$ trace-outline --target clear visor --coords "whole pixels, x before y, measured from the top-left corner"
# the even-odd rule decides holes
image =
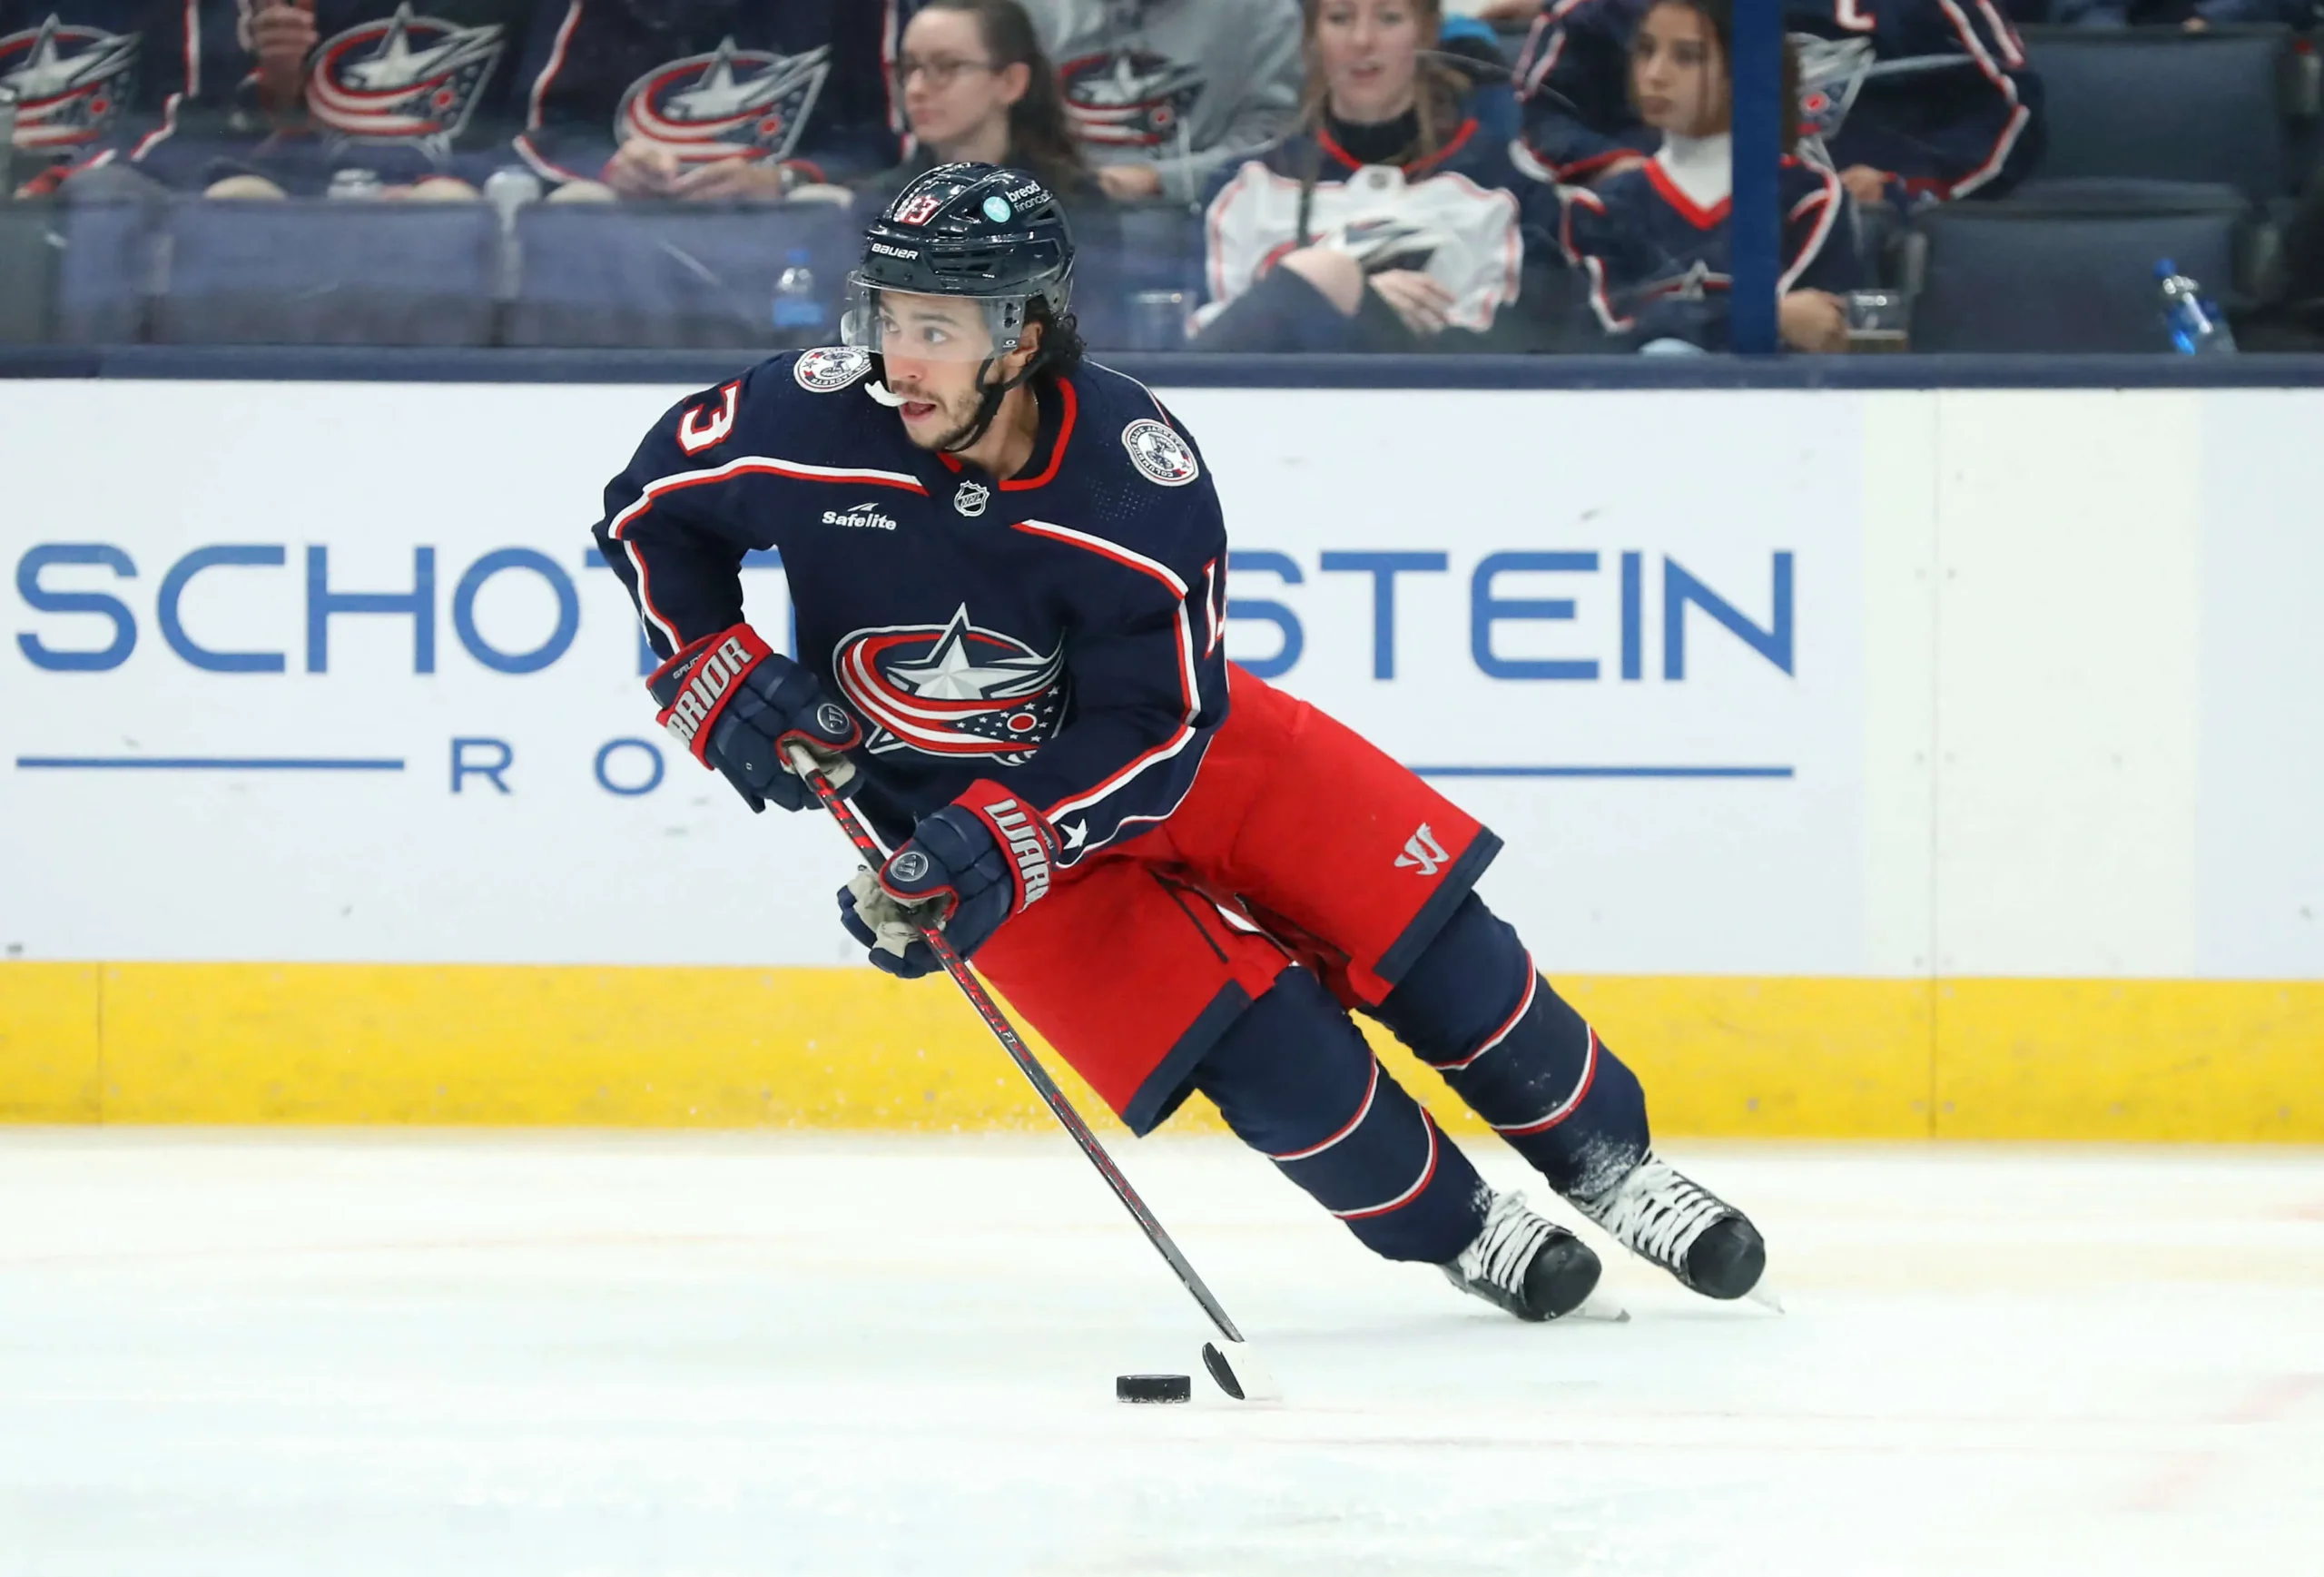
[[[919,360],[979,361],[1013,350],[1021,340],[1027,297],[978,298],[917,294],[872,285],[858,277],[850,278],[842,325],[842,343],[878,354]]]

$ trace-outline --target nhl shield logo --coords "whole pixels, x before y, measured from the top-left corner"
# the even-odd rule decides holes
[[[847,701],[872,724],[864,747],[874,754],[907,750],[935,756],[991,758],[1000,764],[1019,764],[1055,732],[1066,704],[1063,642],[1046,655],[1006,634],[975,626],[963,604],[947,624],[881,627],[854,631],[837,643],[832,669]]]
[[[308,110],[315,123],[340,142],[416,144],[442,152],[464,131],[505,47],[502,28],[496,24],[465,28],[438,18],[416,16],[405,3],[388,19],[365,23],[334,35],[317,49],[307,88]]]
[[[138,34],[114,34],[93,27],[65,25],[53,13],[37,28],[0,37],[0,86],[14,90],[16,96],[15,146],[30,151],[67,150],[101,140],[123,113],[134,90],[139,44]]]
[[[990,489],[984,485],[971,480],[963,480],[953,497],[953,506],[961,516],[971,517],[980,517],[988,506],[990,495]]]
[[[1191,483],[1200,472],[1193,449],[1187,440],[1167,423],[1152,419],[1142,419],[1127,426],[1121,439],[1132,463],[1140,473],[1159,485],[1174,487]]]
[[[856,382],[870,370],[869,353],[856,347],[822,347],[803,351],[794,362],[793,378],[802,388],[816,393],[832,392]]]
[[[616,111],[615,134],[618,143],[641,139],[665,146],[683,162],[700,163],[730,158],[782,160],[792,154],[830,70],[828,45],[793,55],[738,49],[729,36],[713,53],[668,62],[632,84]]]

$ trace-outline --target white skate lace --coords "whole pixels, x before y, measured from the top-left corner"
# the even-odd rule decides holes
[[[1496,1195],[1482,1229],[1456,1260],[1459,1274],[1472,1282],[1487,1282],[1514,1296],[1520,1292],[1523,1273],[1542,1243],[1553,1234],[1554,1225],[1527,1210],[1521,1193]]]
[[[1668,1267],[1678,1267],[1705,1227],[1729,1211],[1729,1207],[1650,1153],[1608,1194],[1581,1204],[1583,1210],[1623,1245]]]

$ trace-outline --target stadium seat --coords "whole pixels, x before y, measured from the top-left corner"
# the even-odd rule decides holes
[[[518,345],[622,348],[763,349],[778,344],[772,316],[776,282],[792,250],[804,247],[829,316],[822,338],[834,338],[839,302],[860,229],[846,208],[803,202],[775,209],[623,204],[542,204],[520,212],[516,231],[523,266],[507,321],[507,342]]]
[[[40,343],[50,338],[58,259],[64,242],[57,206],[49,201],[25,200],[0,203],[0,344]]]
[[[59,218],[64,261],[57,276],[53,339],[77,344],[131,344],[144,338],[145,316],[160,238],[157,205],[134,201],[67,204]]]
[[[2293,187],[2291,111],[2298,68],[2288,31],[2275,27],[2221,27],[2195,36],[2165,27],[2124,29],[2028,28],[2024,34],[2030,63],[2043,79],[2048,127],[2046,153],[2034,178],[2015,193],[2027,202],[2045,202],[2086,179],[2122,177],[2233,185],[2259,203],[2275,202]]]
[[[303,344],[459,346],[488,344],[494,330],[492,287],[500,250],[494,211],[479,203],[227,202],[193,199],[172,202],[167,214],[168,266],[153,317],[155,340],[170,343]]]
[[[2229,309],[2248,303],[2261,239],[2248,203],[2235,191],[2181,187],[2176,201],[1962,203],[1933,210],[1915,221],[1916,291],[1912,326],[1913,350],[1935,352],[2131,352],[2167,350],[2153,265],[2167,257]]]

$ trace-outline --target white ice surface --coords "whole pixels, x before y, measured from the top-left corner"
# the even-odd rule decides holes
[[[1061,1137],[860,1141],[791,1137],[354,1136],[17,1130],[0,1133],[0,1572],[9,1577],[669,1573],[1821,1573],[2324,1572],[2324,1153],[1679,1147],[1675,1154],[1762,1222],[1788,1315],[1708,1304],[1632,1262],[1610,1267],[1630,1324],[1526,1326],[1457,1296],[1431,1270],[1375,1263],[1262,1163],[1221,1142],[1127,1145],[1125,1164],[1281,1376],[1289,1400],[1271,1411],[1226,1404],[1130,1409],[1109,1399],[1117,1371],[1194,1368],[1200,1316]],[[1496,1182],[1521,1183],[1515,1165],[1476,1145]]]

